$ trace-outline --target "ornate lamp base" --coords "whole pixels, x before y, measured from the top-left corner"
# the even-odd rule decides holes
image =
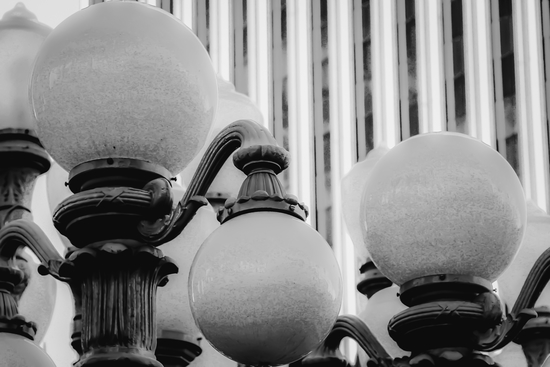
[[[499,299],[492,291],[491,283],[483,279],[475,277],[458,275],[440,275],[415,279],[401,286],[400,292],[401,301],[410,308],[391,318],[388,328],[390,335],[402,349],[413,352],[417,352],[442,348],[465,348],[469,350],[479,350],[484,335],[488,333],[502,321],[503,313]]]

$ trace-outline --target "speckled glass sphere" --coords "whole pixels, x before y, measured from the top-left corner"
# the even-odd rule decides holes
[[[28,86],[35,56],[52,29],[48,26],[39,22],[34,14],[27,10],[23,3],[18,3],[12,10],[4,14],[0,22],[0,128],[11,128],[36,129],[36,124],[28,98]]]
[[[28,339],[20,335],[4,332],[0,332],[0,367],[38,367],[56,367],[54,363],[45,351]]]
[[[196,322],[206,339],[224,355],[242,364],[258,366],[273,366],[291,363],[313,350],[329,333],[337,317],[342,297],[342,286],[339,268],[331,249],[324,239],[313,229],[302,221],[286,214],[271,212],[254,212],[235,217],[222,225],[203,243],[193,262],[189,280],[191,309]]]
[[[68,18],[53,31],[38,54],[32,76],[30,96],[37,122],[40,139],[54,159],[68,172],[79,163],[102,158],[134,158],[162,165],[174,175],[180,172],[201,148],[211,126],[217,103],[217,90],[216,77],[207,52],[192,31],[168,12],[142,3],[113,1],[94,5],[78,12]]]
[[[477,276],[493,282],[513,260],[522,240],[526,224],[526,212],[524,195],[519,179],[511,167],[499,153],[481,141],[462,134],[441,132],[418,135],[399,144],[382,157],[372,172],[363,192],[361,218],[367,249],[373,261],[384,275],[398,285],[419,277],[441,274],[459,274]]]

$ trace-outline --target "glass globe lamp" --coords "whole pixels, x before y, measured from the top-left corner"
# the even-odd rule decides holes
[[[189,280],[191,307],[195,320],[206,339],[222,354],[242,364],[258,366],[271,366],[287,364],[296,360],[313,350],[329,333],[337,317],[341,302],[342,287],[339,269],[330,247],[316,231],[302,221],[288,214],[260,211],[236,216],[221,225],[202,245],[193,262]]]
[[[357,193],[361,193],[374,167],[381,157],[387,153],[388,149],[384,144],[370,151],[364,160],[355,164],[346,176],[342,180],[342,211],[345,224],[354,246],[356,283],[357,284],[364,279],[358,270],[366,263],[369,256],[364,243],[360,219],[361,202],[357,198]],[[365,301],[364,297],[359,297],[357,301],[359,310],[363,310]]]
[[[179,268],[178,274],[170,276],[168,283],[157,290],[157,339],[167,338],[171,339],[170,335],[180,335],[182,340],[198,345],[201,335],[196,325],[191,312],[187,285],[192,261],[204,240],[219,226],[215,213],[209,205],[198,210],[194,217],[181,234],[173,240],[162,245],[163,254],[175,260]],[[173,188],[175,201],[182,198],[185,189],[175,183]]]
[[[525,200],[520,182],[512,168],[498,152],[482,142],[463,134],[442,132],[418,135],[399,144],[382,157],[373,170],[363,193],[361,218],[363,233],[368,252],[382,273],[398,285],[419,278],[442,274],[455,274],[478,277],[490,282],[495,281],[511,262],[518,250],[524,234],[526,217]]]
[[[38,269],[39,264],[35,262],[31,256],[25,251],[21,251],[19,255],[22,258],[17,261],[19,267],[29,278],[28,284],[19,301],[19,313],[25,317],[25,319],[36,323],[38,328],[34,337],[34,343],[40,344],[49,326],[53,316],[57,290],[55,280],[51,277],[39,276]]]
[[[236,121],[241,120],[250,120],[262,124],[263,118],[260,110],[249,97],[241,93],[236,92],[234,85],[217,75],[219,100],[217,112],[206,143],[200,152],[182,172],[181,175],[184,182],[190,182],[199,165],[200,161],[203,156],[207,146],[223,128]],[[218,197],[222,203],[228,198],[237,194],[246,175],[235,167],[231,156],[224,164],[216,176],[209,188],[208,199],[213,203]]]
[[[39,137],[52,157],[68,172],[81,163],[102,159],[129,158],[161,166],[173,175],[179,173],[191,160],[203,145],[213,120],[217,101],[216,79],[208,54],[192,31],[168,12],[142,3],[113,1],[95,5],[73,14],[52,31],[37,56],[31,80],[30,98],[37,121]]]
[[[407,352],[403,351],[391,337],[388,332],[388,325],[390,318],[406,309],[406,306],[401,303],[398,296],[399,288],[395,285],[381,290],[374,294],[368,301],[364,310],[359,313],[360,319],[364,321],[380,343],[392,358],[401,357],[407,355]],[[368,357],[363,349],[359,348],[358,354],[361,362],[361,366],[367,366]]]
[[[38,366],[43,367],[56,367],[54,363],[45,351],[43,350],[30,340],[23,336],[6,332],[0,332],[0,354],[2,357],[0,360],[0,367],[11,367],[15,366],[20,367],[34,367]]]
[[[10,128],[35,129],[36,123],[28,99],[28,87],[34,59],[45,39],[51,31],[51,28],[39,22],[34,14],[27,10],[23,3],[18,3],[12,10],[4,14],[0,22],[0,129]]]

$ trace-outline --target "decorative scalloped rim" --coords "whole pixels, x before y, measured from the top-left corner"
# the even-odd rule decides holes
[[[226,200],[224,206],[219,208],[217,216],[219,222],[223,223],[232,218],[238,215],[255,211],[264,211],[272,209],[273,211],[282,212],[296,217],[304,221],[309,214],[309,208],[302,202],[298,202],[296,196],[286,194],[284,198],[277,194],[273,195],[269,195],[266,191],[258,190],[251,196],[242,196],[238,198],[232,197]],[[282,201],[286,204],[281,205]],[[262,206],[261,203],[267,203]]]

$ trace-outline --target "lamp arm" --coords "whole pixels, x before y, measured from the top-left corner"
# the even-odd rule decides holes
[[[208,203],[204,196],[221,168],[234,151],[238,149],[233,158],[235,166],[247,174],[254,168],[254,160],[249,159],[252,155],[267,162],[276,174],[287,168],[289,160],[287,151],[279,147],[276,141],[268,130],[255,122],[247,120],[239,120],[229,125],[220,132],[209,145],[181,201],[177,204],[176,208],[159,220],[153,221],[142,221],[138,229],[145,242],[152,243],[162,243],[167,242],[178,236],[193,217],[200,207]],[[152,194],[152,209],[159,207],[166,208],[167,197],[171,196],[169,181],[161,178],[152,181],[143,188]]]
[[[346,337],[352,338],[366,352],[370,359],[369,366],[388,367],[393,366],[392,359],[367,326],[361,319],[353,315],[342,315],[339,316],[330,333],[323,343],[315,350],[302,360],[302,365],[327,365],[327,364],[335,366],[339,365],[343,367],[349,365],[339,350],[340,343]]]
[[[490,351],[497,350],[503,347],[516,338],[519,333],[530,319],[537,317],[537,313],[534,309],[535,304],[550,279],[550,248],[542,253],[536,261],[529,273],[514,305],[506,320],[499,326],[499,337],[489,343],[483,345],[483,350]]]
[[[63,280],[58,273],[59,267],[64,260],[57,251],[47,236],[37,224],[27,219],[17,219],[6,224],[0,231],[0,256],[6,259],[13,259],[18,249],[22,247],[29,247],[42,263],[38,271],[43,275],[50,274],[59,280]]]

